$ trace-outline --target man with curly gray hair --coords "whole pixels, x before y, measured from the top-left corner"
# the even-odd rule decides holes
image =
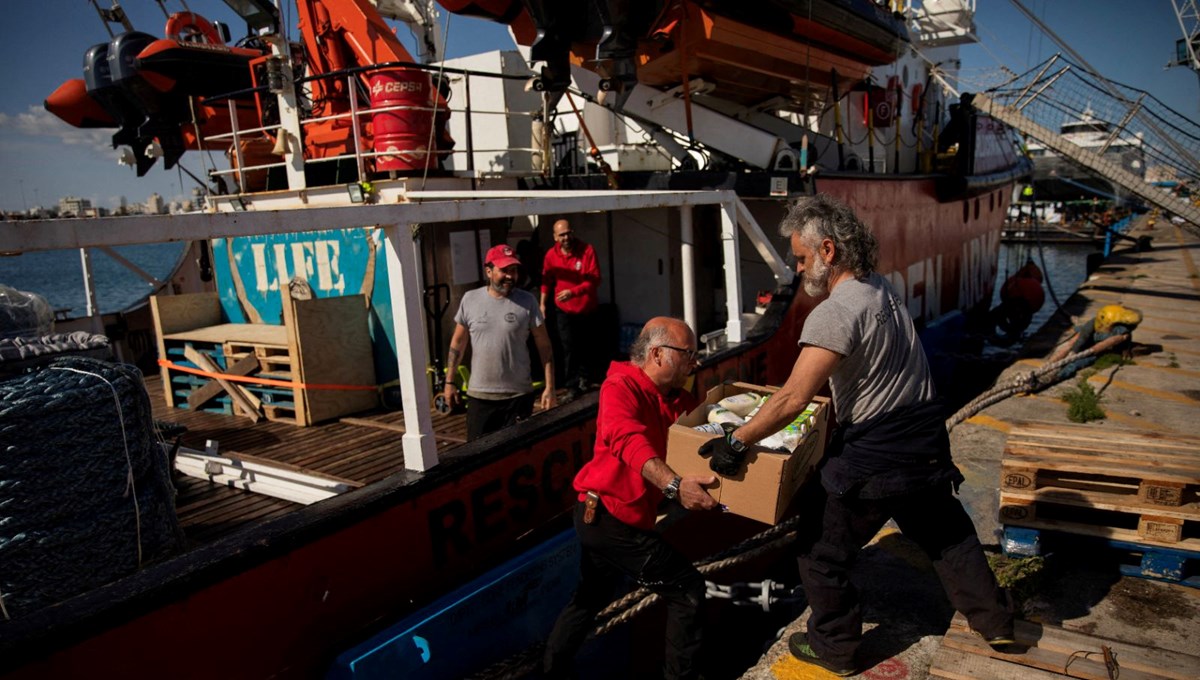
[[[801,490],[805,505],[796,545],[801,578],[812,611],[806,631],[789,638],[789,648],[795,658],[845,676],[859,671],[854,655],[862,639],[862,615],[849,573],[859,551],[890,518],[929,555],[953,605],[965,614],[971,626],[998,650],[1013,651],[1013,620],[1005,595],[995,581],[969,516],[954,495],[964,478],[952,462],[942,405],[936,396],[927,361],[907,309],[885,279],[874,271],[878,260],[878,242],[850,208],[825,194],[796,200],[779,228],[788,239],[806,293],[826,297],[806,318],[800,340],[801,351],[789,378],[750,422],[706,443],[700,453],[711,457],[710,468],[727,477],[739,472],[748,445],[779,431],[801,413],[816,393],[829,381],[839,429],[831,439],[816,482]]]

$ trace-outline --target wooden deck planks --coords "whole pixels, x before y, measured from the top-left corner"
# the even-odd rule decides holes
[[[156,376],[145,380],[156,419],[183,425],[190,429],[181,438],[186,447],[204,450],[208,440],[218,441],[218,454],[242,455],[316,474],[330,475],[364,485],[374,483],[404,470],[402,443],[404,416],[400,411],[376,411],[309,427],[300,427],[286,422],[265,420],[255,423],[230,415],[166,407],[161,378]],[[198,543],[214,540],[240,527],[298,509],[301,505],[193,478],[177,477],[175,483],[180,491],[175,503],[180,521],[190,541]],[[445,455],[466,440],[466,419],[464,413],[444,414],[434,412],[431,417],[439,455]]]
[[[244,418],[201,411],[166,407],[161,379],[156,376],[145,380],[156,419],[184,425],[189,431],[181,436],[184,446],[204,450],[208,440],[218,441],[218,453],[248,455],[265,462],[276,463],[302,471],[339,477],[361,485],[371,484],[404,470],[401,433],[390,429],[332,422],[305,428],[278,421],[249,422]],[[189,541],[198,544],[214,540],[241,527],[285,514],[303,506],[299,504],[231,488],[204,480],[177,476],[175,480],[179,493],[176,499],[177,513]],[[434,429],[440,436],[444,431],[448,438],[435,437],[441,454],[465,441],[465,415],[434,414]],[[374,422],[403,424],[403,414],[399,412],[378,412],[358,416]]]

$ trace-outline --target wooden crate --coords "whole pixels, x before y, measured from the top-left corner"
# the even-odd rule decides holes
[[[1200,549],[1200,437],[1081,425],[1026,423],[1010,431],[1002,461],[1000,521],[1006,525],[1057,530],[1112,539],[1195,550]]]
[[[1108,680],[1112,677],[1149,680],[1156,679],[1182,680],[1195,678],[1200,665],[1200,657],[1097,637],[1048,625],[1022,621],[1016,621],[1016,641],[1027,649],[1022,654],[1003,654],[996,652],[971,630],[962,614],[956,614],[934,657],[928,677],[961,680],[968,678],[984,678],[1020,680],[1042,680],[1069,677],[1093,680]],[[1110,652],[1120,670],[1115,675],[1110,675],[1106,666],[1105,648]]]
[[[245,377],[289,383],[284,385],[227,381],[218,387],[204,377],[192,376],[165,366],[161,369],[167,406],[201,406],[222,391],[227,393],[216,410],[266,417],[303,426],[376,407],[378,400],[365,303],[362,295],[285,301],[283,325],[224,323],[216,292],[175,296],[152,296],[151,303],[157,331],[159,356],[179,365],[192,366],[210,362],[217,374],[229,371]],[[346,385],[372,388],[351,390],[332,388]]]

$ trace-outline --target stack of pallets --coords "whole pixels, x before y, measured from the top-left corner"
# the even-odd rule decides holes
[[[1000,506],[1000,522],[1005,525],[1005,550],[1016,554],[1041,554],[1045,541],[1065,535],[1098,539],[1139,562],[1122,570],[1130,574],[1190,583],[1189,571],[1200,564],[1200,437],[1121,429],[1104,426],[1029,423],[1013,429],[1009,434],[1002,462]]]

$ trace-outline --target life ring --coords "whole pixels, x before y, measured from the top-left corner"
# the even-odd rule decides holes
[[[183,42],[192,41],[194,36],[202,36],[207,43],[214,45],[225,45],[224,41],[212,23],[202,16],[193,12],[186,11],[174,13],[168,18],[164,32],[166,37]]]

